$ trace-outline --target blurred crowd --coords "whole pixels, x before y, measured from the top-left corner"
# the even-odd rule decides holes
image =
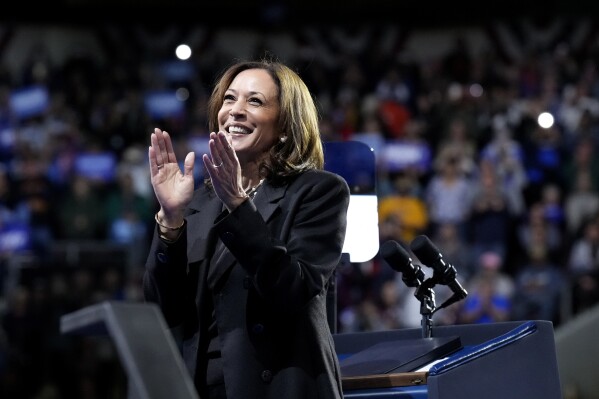
[[[559,324],[599,302],[599,70],[599,40],[591,35],[586,41],[555,33],[552,40],[524,41],[520,58],[499,42],[482,51],[472,52],[467,37],[456,33],[451,46],[439,56],[419,58],[405,55],[405,32],[383,28],[315,27],[285,32],[294,47],[282,57],[261,34],[246,52],[250,57],[274,56],[294,67],[303,77],[320,105],[322,138],[327,141],[363,141],[375,149],[380,243],[393,240],[406,247],[419,235],[428,235],[457,273],[457,278],[468,292],[467,298],[435,313],[434,324],[479,323],[510,320],[543,319]],[[78,48],[57,64],[44,46],[33,46],[17,72],[0,64],[0,396],[4,398],[123,398],[126,384],[113,348],[101,339],[60,334],[59,316],[105,300],[142,301],[140,278],[157,211],[147,168],[148,134],[157,126],[172,133],[180,161],[188,151],[205,152],[208,136],[205,106],[215,75],[233,59],[215,38],[218,28],[194,30],[187,27],[114,26],[89,30],[103,57]],[[338,333],[419,327],[422,315],[413,290],[377,255],[371,261],[341,265],[337,274]],[[194,36],[192,57],[184,63],[173,59],[175,45]],[[439,306],[452,293],[440,285],[435,299]],[[538,124],[542,111],[552,114],[553,124]],[[3,50],[11,39],[4,31]],[[198,183],[202,177],[201,167],[196,170]]]

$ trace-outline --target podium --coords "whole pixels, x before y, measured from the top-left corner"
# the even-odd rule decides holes
[[[426,370],[405,372],[344,376],[342,371],[342,381],[345,398],[454,399],[561,399],[561,388],[557,364],[552,322],[540,320],[469,325],[435,326],[431,338],[459,337],[460,348],[452,347],[451,352],[434,361]],[[62,316],[60,320],[61,334],[108,335],[113,341],[128,378],[128,399],[199,399],[193,383],[186,369],[174,339],[157,306],[153,304],[106,301]],[[369,349],[399,342],[424,340],[421,328],[370,332],[334,334],[335,347],[341,363],[357,354],[368,360]]]
[[[199,399],[192,380],[186,369],[174,339],[157,305],[146,303],[133,303],[114,301],[105,301],[62,316],[60,320],[61,333],[100,336],[109,336],[114,343],[128,379],[128,399]]]
[[[345,398],[385,398],[471,399],[561,399],[562,395],[557,364],[553,326],[551,321],[518,321],[470,325],[434,326],[432,337],[460,337],[461,348],[433,362],[431,366],[420,371],[352,376],[344,376],[342,367],[342,381]],[[354,354],[368,354],[368,349],[382,342],[389,343],[422,339],[422,329],[412,329],[340,334],[334,335],[335,345],[341,364]]]

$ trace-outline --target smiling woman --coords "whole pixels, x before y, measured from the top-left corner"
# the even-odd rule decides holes
[[[232,147],[246,175],[245,179],[250,181],[243,186],[251,186],[254,179],[250,174],[250,167],[259,181],[259,166],[267,155],[269,150],[279,139],[279,128],[277,124],[279,112],[278,89],[270,74],[265,69],[249,69],[241,72],[234,78],[226,91],[217,117],[219,130],[227,132],[231,144],[224,149],[230,152]],[[208,155],[204,160],[209,161]]]
[[[214,88],[207,108],[210,128],[209,151],[202,158],[207,174],[204,185],[194,191],[193,170],[196,156],[191,151],[185,158],[183,170],[179,168],[169,133],[157,129],[152,133],[149,154],[151,180],[160,208],[156,216],[157,224],[144,275],[145,300],[157,303],[170,326],[183,328],[183,355],[201,398],[312,398],[337,399],[342,397],[338,359],[335,353],[326,309],[328,283],[340,260],[345,237],[350,193],[347,183],[340,175],[324,170],[324,158],[316,107],[306,86],[297,74],[281,63],[269,61],[239,62],[225,71]]]

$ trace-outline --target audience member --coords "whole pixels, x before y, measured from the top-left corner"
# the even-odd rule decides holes
[[[476,162],[477,150],[476,143],[472,137],[472,133],[467,121],[462,117],[455,117],[449,121],[447,131],[438,144],[437,155],[437,159],[442,160],[450,156],[457,157],[459,166],[464,175],[470,177],[475,173],[477,167]]]
[[[516,228],[517,240],[520,251],[525,252],[519,255],[527,256],[526,252],[536,244],[542,245],[551,254],[551,258],[555,259],[555,257],[561,254],[563,234],[557,225],[551,223],[547,220],[544,205],[540,202],[536,202],[529,207],[526,219],[520,221]]]
[[[518,217],[523,215],[526,207],[524,193],[528,183],[528,178],[524,166],[524,155],[522,144],[513,138],[510,130],[506,127],[497,127],[494,133],[493,139],[482,147],[479,154],[480,158],[479,162],[487,161],[492,164],[496,172],[500,185],[508,197],[509,207],[512,213]]]
[[[106,225],[107,221],[104,209],[103,199],[93,187],[92,182],[85,176],[77,175],[72,180],[69,189],[56,205],[57,222],[55,234],[56,238],[61,239],[94,240],[106,238]]]
[[[547,246],[542,242],[534,242],[528,247],[527,262],[521,265],[515,275],[515,294],[513,298],[513,305],[510,317],[513,320],[549,320],[558,325],[561,319],[561,300],[566,288],[565,282],[567,282],[566,275],[548,256]]]
[[[575,240],[569,253],[568,262],[568,271],[573,284],[572,291],[572,300],[573,312],[576,313],[589,308],[599,303],[599,217],[595,217],[586,221],[583,226],[581,235]]]
[[[541,186],[541,196],[540,200],[543,207],[544,216],[548,223],[556,227],[561,232],[563,232],[565,228],[565,217],[562,200],[562,190],[556,183],[552,183]]]
[[[566,190],[570,192],[574,190],[577,179],[576,176],[583,174],[587,174],[590,178],[592,186],[592,190],[599,191],[599,159],[597,156],[597,145],[594,141],[587,137],[583,137],[575,143],[574,148],[570,157],[565,159],[562,166],[562,172]]]
[[[130,245],[130,253],[134,258],[134,262],[138,264],[143,259],[150,231],[147,220],[151,220],[155,203],[135,191],[134,178],[131,170],[124,170],[118,173],[116,185],[112,186],[107,192],[105,202],[105,211],[107,231],[107,236],[112,241],[121,244]]]
[[[425,203],[419,194],[418,182],[413,175],[408,171],[400,171],[390,174],[390,178],[392,185],[394,191],[380,198],[378,209],[379,225],[382,226],[388,223],[394,223],[398,225],[399,230],[391,235],[389,239],[399,240],[405,244],[409,244],[416,236],[425,232],[428,227],[428,211]]]
[[[564,213],[566,233],[569,238],[575,237],[587,220],[599,213],[599,192],[593,188],[591,177],[588,173],[583,172],[576,175],[573,189],[565,194],[564,205]]]
[[[426,186],[424,199],[429,210],[430,231],[434,232],[441,224],[452,223],[458,227],[458,231],[460,235],[465,236],[471,201],[472,184],[462,172],[458,163],[459,159],[454,156],[448,156],[436,163],[437,167],[435,172]]]
[[[478,169],[477,181],[473,190],[471,207],[469,211],[468,232],[475,259],[481,254],[487,251],[497,252],[502,258],[507,255],[510,234],[514,224],[515,216],[510,208],[508,199],[498,181],[495,170],[490,162],[482,160]]]
[[[459,308],[458,315],[458,322],[467,324],[476,323],[487,323],[509,321],[512,309],[512,298],[514,294],[514,283],[513,278],[502,271],[502,257],[499,253],[488,251],[481,254],[479,258],[479,266],[478,270],[468,281],[465,288],[468,292],[468,296],[464,300]]]
[[[430,237],[432,241],[442,253],[444,259],[455,267],[459,276],[467,281],[476,271],[476,261],[472,247],[471,242],[460,234],[457,226],[452,223],[444,223],[437,228],[434,234]]]

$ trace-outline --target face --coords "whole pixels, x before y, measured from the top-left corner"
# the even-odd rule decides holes
[[[219,130],[227,132],[229,137],[240,161],[255,160],[264,155],[274,144],[279,138],[280,133],[277,127],[279,110],[278,95],[278,89],[275,83],[267,71],[260,69],[250,69],[241,72],[234,78],[225,94],[222,106],[218,114]]]

